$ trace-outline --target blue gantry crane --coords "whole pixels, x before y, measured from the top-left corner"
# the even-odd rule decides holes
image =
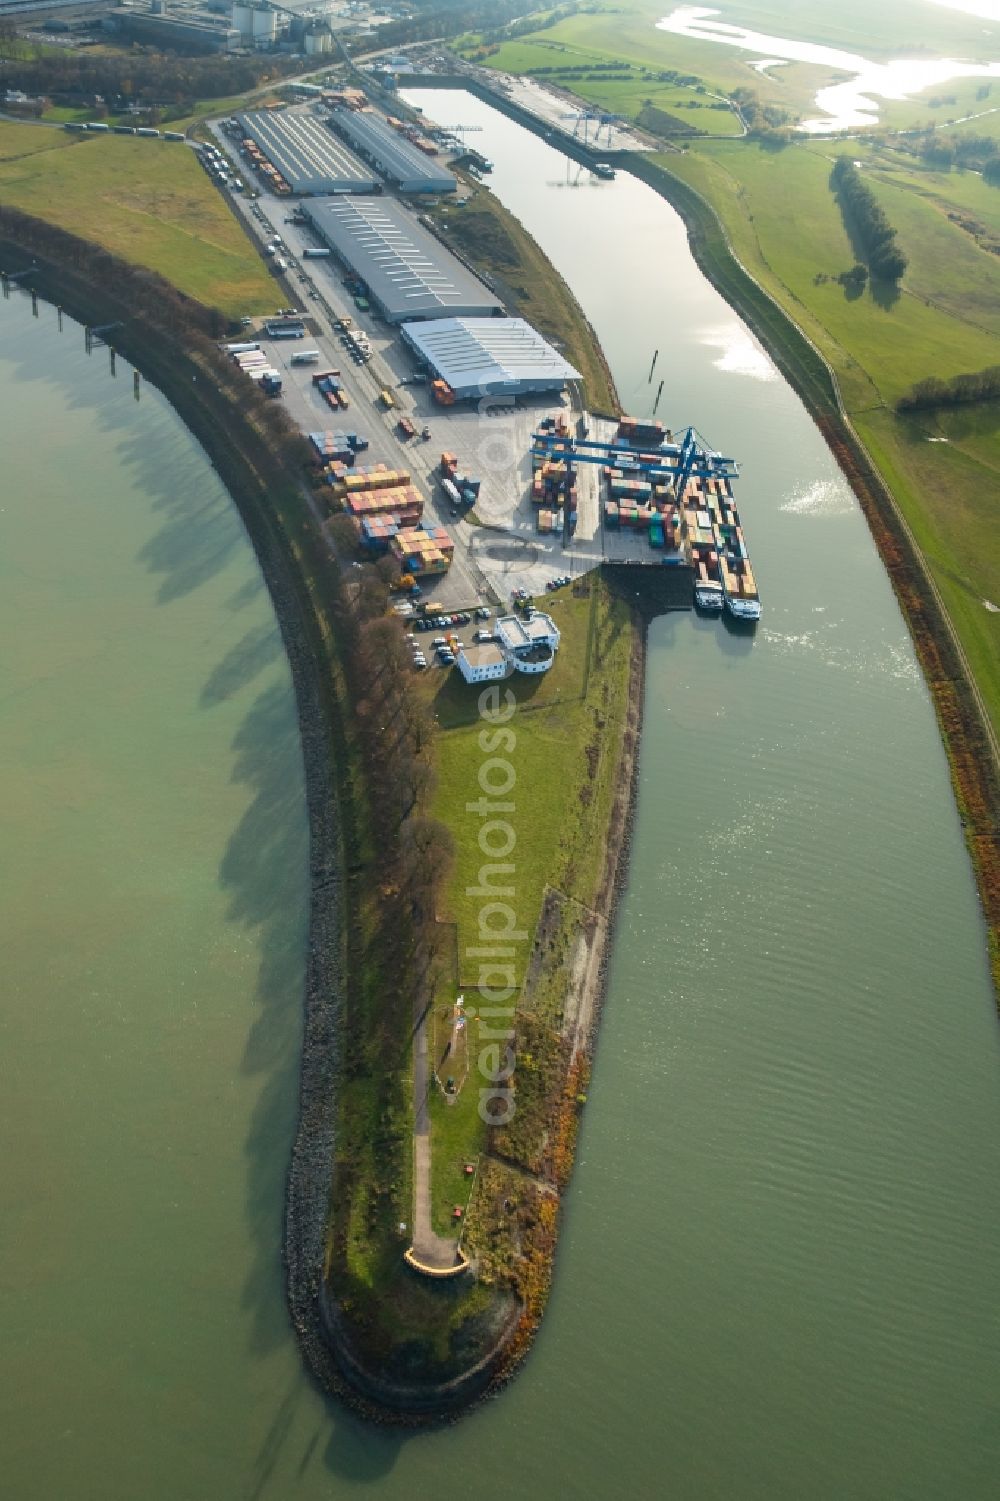
[[[679,442],[665,443],[658,447],[648,445],[641,451],[619,439],[605,441],[576,438],[547,431],[538,431],[533,435],[532,454],[545,459],[566,460],[569,464],[590,463],[630,471],[645,478],[670,480],[678,496],[682,496],[688,480],[694,477],[735,479],[739,473],[736,461],[711,449],[693,427],[689,427]]]

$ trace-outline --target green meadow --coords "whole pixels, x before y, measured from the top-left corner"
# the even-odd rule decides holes
[[[184,143],[119,136],[82,136],[38,126],[0,123],[0,201],[98,243],[124,258],[159,272],[185,293],[234,317],[269,310],[276,300],[273,281],[226,200],[201,169],[193,152]]]
[[[561,643],[553,669],[541,678],[517,675],[496,686],[502,705],[509,690],[515,705],[503,742],[484,749],[483,735],[498,736],[501,728],[488,726],[477,710],[481,689],[465,684],[457,673],[427,674],[422,684],[433,705],[439,728],[435,752],[436,787],[431,814],[450,827],[457,852],[439,918],[454,924],[457,970],[445,981],[437,1000],[439,1040],[447,1037],[446,1014],[460,988],[471,1006],[477,1001],[478,960],[466,955],[483,941],[478,927],[485,900],[479,895],[481,866],[490,860],[478,844],[482,819],[466,807],[481,798],[480,771],[491,755],[505,759],[513,769],[516,781],[505,799],[514,806],[506,815],[517,841],[506,860],[515,868],[509,879],[519,930],[534,935],[548,886],[586,907],[593,902],[602,872],[606,832],[617,787],[617,766],[628,707],[629,661],[634,637],[627,608],[592,575],[572,590],[559,590],[538,601],[560,627]],[[478,1114],[478,1084],[471,1076],[468,1087],[447,1100],[437,1089],[432,1095],[433,1205],[437,1229],[447,1231],[452,1209],[469,1195],[463,1165],[481,1150],[485,1130]],[[531,942],[520,942],[516,983],[522,985]],[[543,1009],[548,991],[541,985],[531,1004]],[[558,1030],[560,1016],[545,1012],[544,1024]]]

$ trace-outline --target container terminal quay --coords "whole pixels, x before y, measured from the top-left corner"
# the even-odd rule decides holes
[[[328,516],[349,516],[363,555],[393,554],[418,598],[428,592],[451,612],[528,599],[605,563],[659,569],[670,606],[718,613],[735,625],[760,618],[760,597],[733,491],[739,468],[688,424],[673,431],[654,418],[590,413],[584,409],[579,374],[559,350],[506,308],[502,295],[444,243],[440,227],[424,211],[430,200],[460,214],[467,185],[450,167],[467,154],[455,135],[423,118],[417,124],[376,111],[360,90],[342,90],[302,103],[213,123],[214,143],[199,147],[206,170],[249,227],[291,303],[270,318],[248,320],[226,348],[247,374],[284,405],[310,441],[329,489]]]

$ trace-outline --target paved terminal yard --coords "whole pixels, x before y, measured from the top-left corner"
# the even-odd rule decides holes
[[[489,73],[481,76],[487,87],[502,93],[514,104],[528,111],[546,127],[565,134],[596,151],[612,154],[625,151],[646,152],[659,149],[650,137],[617,120],[608,124],[601,124],[599,118],[586,121],[586,136],[582,122],[574,135],[575,119],[566,117],[588,111],[594,114],[609,113],[594,105],[586,106],[576,96],[559,94],[555,89],[523,76]]]
[[[360,313],[345,286],[341,269],[333,257],[305,259],[302,252],[320,243],[309,227],[291,222],[296,202],[262,191],[256,200],[234,194],[233,203],[262,245],[276,234],[284,241],[285,278],[295,290],[292,303],[320,329],[303,340],[273,340],[253,329],[283,380],[282,397],[291,416],[306,431],[336,430],[365,435],[371,445],[358,461],[408,470],[425,497],[425,519],[448,529],[455,541],[454,561],[447,574],[422,580],[427,591],[453,611],[482,601],[507,604],[514,588],[541,595],[555,577],[580,574],[605,561],[658,562],[642,535],[606,531],[601,524],[597,465],[581,464],[578,471],[578,525],[575,537],[564,546],[562,533],[539,535],[530,496],[532,436],[540,421],[559,409],[560,400],[547,396],[501,399],[443,407],[432,401],[429,384],[407,384],[418,368],[397,327],[386,324],[371,309]],[[438,469],[442,451],[456,455],[459,470],[482,480],[473,522],[457,520],[441,487]],[[314,372],[337,369],[350,403],[346,411],[334,414],[311,382]],[[368,364],[355,364],[333,322],[346,316],[369,338],[373,354]],[[405,439],[396,425],[401,415],[410,415],[418,432],[429,425],[431,440]],[[319,364],[292,365],[292,356],[306,348],[320,350]],[[586,419],[592,436],[610,436],[614,425]],[[560,401],[573,427],[579,414],[565,394]],[[378,400],[383,389],[391,392],[395,406],[387,411]],[[275,312],[285,300],[281,282],[275,279]],[[221,145],[232,151],[232,140],[215,126]]]

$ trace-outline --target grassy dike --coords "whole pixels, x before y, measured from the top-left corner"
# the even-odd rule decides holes
[[[475,1272],[445,1285],[422,1279],[403,1262],[411,1204],[411,1000],[418,983],[394,956],[418,950],[379,838],[362,723],[357,716],[341,578],[312,504],[304,444],[275,406],[254,395],[213,343],[223,328],[219,316],[97,247],[14,210],[0,210],[0,266],[35,264],[34,289],[84,323],[116,323],[116,349],[162,390],[209,455],[241,511],[272,595],[295,681],[304,753],[311,836],[311,903],[299,1124],[288,1181],[285,1248],[290,1313],[308,1362],[320,1383],[376,1418],[418,1423],[454,1410],[507,1377],[529,1346],[543,1309],[551,1275],[560,1192],[569,1174],[601,991],[613,906],[625,869],[642,695],[642,629],[633,609],[596,575],[551,608],[561,616],[565,651],[551,675],[518,687],[519,803],[523,816],[518,914],[531,935],[530,953],[518,984],[514,1121],[459,1144],[480,1162],[465,1232]],[[443,696],[430,752],[438,790],[428,795],[428,815],[475,794],[478,726],[474,695],[461,702],[458,682],[437,680]],[[469,830],[452,816],[457,853],[452,879],[436,901],[444,940],[463,922],[462,893],[470,861]],[[438,993],[447,993],[456,975],[444,966]],[[438,1187],[447,1198],[447,1158]]]

